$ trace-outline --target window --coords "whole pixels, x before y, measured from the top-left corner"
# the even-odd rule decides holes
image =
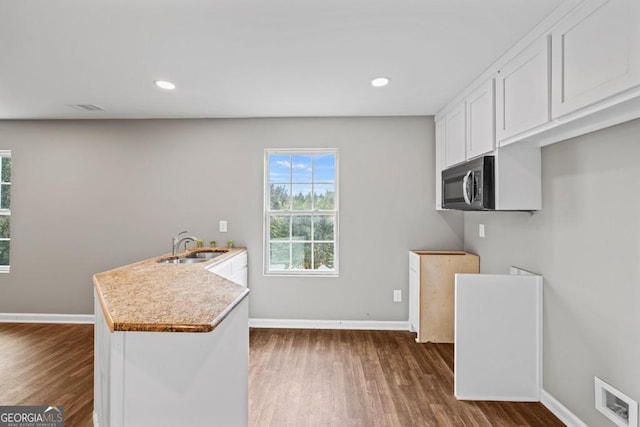
[[[0,272],[9,272],[10,258],[10,220],[11,212],[10,208],[11,194],[11,151],[0,151],[1,168],[0,171]]]
[[[265,150],[265,274],[287,275],[292,274],[327,276],[336,276],[338,272],[338,173],[337,150]]]

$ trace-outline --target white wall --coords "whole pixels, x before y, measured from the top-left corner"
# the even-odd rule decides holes
[[[527,213],[465,213],[465,248],[481,255],[481,272],[486,273],[506,272],[510,265],[516,265],[544,275],[544,388],[589,426],[607,426],[612,424],[594,409],[594,376],[598,376],[634,399],[640,400],[640,186],[640,120],[631,122],[544,148],[542,155],[543,183],[543,209],[532,216]],[[486,238],[478,238],[479,223],[485,224]]]
[[[434,134],[432,117],[408,117],[400,118],[244,119],[204,120],[90,121],[0,121],[0,148],[13,150],[12,237],[11,274],[0,276],[0,312],[92,313],[92,274],[170,251],[171,235],[186,229],[206,241],[234,239],[236,244],[249,247],[250,316],[254,317],[347,320],[407,320],[408,284],[407,251],[417,248],[453,250],[463,247],[463,226],[461,214],[434,212]],[[283,278],[262,276],[263,149],[282,147],[337,147],[340,151],[340,278]],[[392,289],[403,289],[404,303],[392,303]],[[216,231],[220,219],[228,219],[229,233],[223,234]]]

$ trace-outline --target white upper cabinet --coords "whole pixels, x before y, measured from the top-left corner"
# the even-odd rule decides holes
[[[436,115],[436,208],[441,208],[441,173],[444,169],[484,154],[493,154],[496,158],[496,210],[537,210],[541,208],[539,163],[539,150],[525,150],[527,146],[540,147],[640,117],[640,0],[566,0],[551,14],[501,57]]]
[[[493,151],[495,147],[495,112],[494,79],[490,79],[488,82],[472,92],[466,99],[466,159],[470,159]]]
[[[445,120],[445,163],[446,167],[465,161],[466,157],[465,149],[466,145],[466,134],[465,103],[463,102],[446,115]]]
[[[435,169],[436,173],[435,180],[436,183],[435,188],[435,202],[436,210],[442,210],[442,171],[445,167],[445,120],[441,120],[436,122],[435,123]]]
[[[547,36],[543,36],[499,70],[496,83],[497,107],[496,133],[499,142],[508,138],[546,123],[550,120],[549,95],[550,88],[549,69],[549,41]]]
[[[632,87],[640,83],[640,0],[589,0],[584,3],[555,26],[552,32],[553,75],[552,108],[553,119],[595,103]]]

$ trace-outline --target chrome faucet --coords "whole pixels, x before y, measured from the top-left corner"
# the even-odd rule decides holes
[[[189,242],[194,242],[198,240],[198,238],[194,236],[187,236],[180,238],[181,235],[186,233],[189,231],[184,231],[179,233],[172,238],[172,256],[176,256],[179,251],[181,245],[184,243],[184,247],[186,252],[186,244]]]

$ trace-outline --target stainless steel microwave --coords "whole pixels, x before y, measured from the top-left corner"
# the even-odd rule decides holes
[[[450,168],[442,171],[442,207],[446,209],[467,210],[495,210],[495,187],[494,156],[484,156]]]

